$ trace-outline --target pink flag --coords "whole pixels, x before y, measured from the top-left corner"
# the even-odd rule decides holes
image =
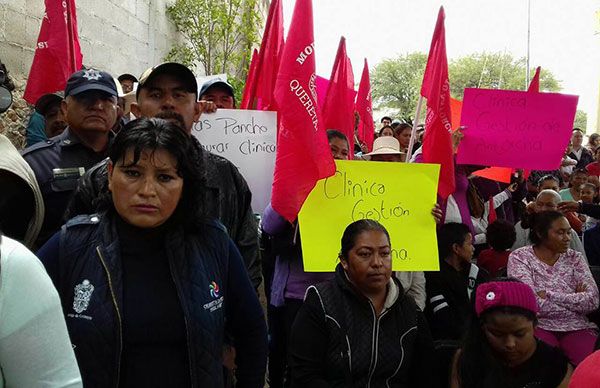
[[[246,105],[246,109],[268,110],[276,110],[273,95],[284,44],[283,33],[283,13],[281,0],[273,0],[270,5],[267,19],[256,66],[255,79],[249,80],[251,84]]]
[[[323,108],[323,121],[326,129],[337,129],[346,135],[349,143],[349,159],[352,159],[354,144],[354,94],[352,93],[354,89],[354,78],[351,64],[346,52],[345,38],[341,37],[333,67],[328,89]]]
[[[420,94],[427,99],[427,114],[425,126],[426,128],[423,143],[423,162],[428,163],[441,164],[438,193],[444,200],[455,191],[454,164],[453,150],[451,139],[451,114],[447,58],[446,53],[444,19],[444,8],[440,7],[430,49]]]
[[[274,95],[278,108],[280,125],[278,133],[278,140],[271,202],[274,209],[290,222],[294,221],[308,195],[318,180],[333,175],[335,171],[335,166],[321,118],[321,114],[316,99],[314,42],[312,4],[311,0],[297,0],[295,6],[292,20],[282,55]]]
[[[374,139],[374,124],[372,112],[372,100],[370,78],[367,60],[365,57],[363,70],[356,100],[355,109],[359,116],[358,137],[361,142],[365,143],[369,151],[371,151]]]
[[[35,52],[24,95],[24,99],[31,104],[35,104],[39,97],[45,94],[64,90],[67,80],[71,74],[79,70],[82,64],[82,57],[77,29],[76,10],[74,0],[55,1],[51,0],[45,0],[46,9],[42,22]]]

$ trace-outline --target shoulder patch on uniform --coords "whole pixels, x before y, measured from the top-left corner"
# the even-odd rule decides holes
[[[51,139],[42,142],[39,142],[26,148],[21,151],[21,156],[25,156],[38,150],[49,148],[55,145],[55,140],[49,140]]]
[[[97,224],[101,221],[101,216],[97,214],[94,214],[90,215],[80,215],[73,218],[67,221],[65,225],[67,228],[79,225],[90,225]]]

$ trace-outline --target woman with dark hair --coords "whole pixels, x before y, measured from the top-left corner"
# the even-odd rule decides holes
[[[304,302],[297,315],[293,327],[290,342],[290,362],[292,370],[292,387],[430,387],[432,347],[432,341],[423,314],[404,292],[398,280],[392,277],[392,250],[387,230],[376,221],[367,219],[354,222],[347,227],[342,237],[339,259],[334,279],[308,288]]]
[[[536,315],[538,308],[535,295],[530,287],[514,279],[498,279],[495,281],[481,284],[476,290],[475,305],[476,314],[473,318],[462,347],[456,354],[451,373],[451,388],[517,388],[528,387],[551,388],[567,388],[573,368],[560,350],[536,339],[534,333],[537,322]]]
[[[333,156],[335,160],[345,160],[349,159],[349,153],[350,153],[348,140],[346,136],[341,132],[337,130],[333,129],[329,129],[326,133],[327,133],[328,142]]]
[[[385,136],[394,136],[394,131],[392,127],[390,126],[386,126],[380,129],[378,136],[380,137]]]
[[[535,331],[536,336],[551,345],[562,349],[575,366],[592,352],[597,338],[597,326],[589,320],[585,315],[598,308],[599,302],[598,289],[587,264],[581,254],[569,248],[571,240],[571,227],[562,213],[555,211],[546,211],[532,215],[530,235],[531,245],[516,250],[510,255],[507,268],[509,276],[515,277],[528,285],[534,290],[539,307],[539,324]]]
[[[600,146],[600,134],[596,133],[594,133],[589,136],[588,141],[586,148],[591,151],[593,151]]]
[[[400,150],[403,152],[407,152],[411,137],[412,133],[412,128],[409,124],[405,123],[401,123],[395,128],[394,132],[394,136],[398,141],[400,145]]]
[[[166,386],[223,387],[222,349],[225,326],[235,340],[238,385],[246,387],[263,387],[266,360],[266,329],[261,308],[238,252],[221,223],[203,219],[203,203],[198,200],[205,184],[192,141],[177,125],[160,119],[141,119],[130,122],[115,138],[109,153],[108,176],[109,193],[101,202],[101,214],[77,217],[69,221],[38,253],[59,292],[69,332],[85,385],[91,387]]]

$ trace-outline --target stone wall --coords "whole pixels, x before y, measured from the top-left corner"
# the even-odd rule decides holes
[[[79,36],[83,57],[83,64],[87,67],[94,67],[108,71],[116,76],[125,72],[139,75],[150,66],[161,62],[170,49],[172,43],[180,39],[166,14],[166,4],[173,0],[76,0]],[[44,10],[44,0],[0,0],[0,59],[6,66],[17,87],[13,94],[14,100],[13,107],[5,113],[0,115],[0,133],[10,131],[10,136],[18,146],[23,142],[19,137],[19,133],[23,134],[31,108],[21,99],[31,64]]]

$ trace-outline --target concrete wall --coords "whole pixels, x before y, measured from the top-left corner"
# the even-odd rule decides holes
[[[138,75],[151,65],[161,62],[170,49],[172,43],[178,39],[178,35],[165,13],[168,0],[76,0],[79,33],[84,66],[95,67],[111,72],[115,76],[124,72]],[[44,10],[44,0],[0,0],[0,58],[6,65],[11,75],[25,80],[30,68]]]

